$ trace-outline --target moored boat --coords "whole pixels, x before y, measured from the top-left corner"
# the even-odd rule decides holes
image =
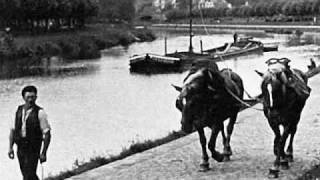
[[[130,72],[148,73],[169,72],[173,71],[177,72],[181,72],[189,69],[191,66],[200,64],[205,66],[209,66],[217,61],[221,61],[230,58],[245,55],[252,53],[258,53],[263,52],[263,45],[261,42],[253,40],[253,37],[245,37],[239,39],[235,38],[233,43],[227,43],[223,46],[206,50],[202,50],[202,40],[201,43],[201,52],[196,52],[193,50],[192,39],[194,35],[192,31],[192,0],[189,0],[189,13],[190,17],[189,40],[189,51],[184,51],[169,53],[167,53],[167,48],[166,37],[165,40],[165,51],[164,55],[158,55],[147,53],[147,54],[132,56],[130,59]]]
[[[149,73],[163,71],[163,72],[176,71],[179,69],[181,61],[180,58],[171,57],[160,55],[146,53],[148,54],[136,55],[130,57],[130,63],[129,61],[130,67],[130,71],[135,72],[142,72]]]
[[[264,48],[262,43],[259,41],[252,40],[252,38],[244,38],[234,43],[226,43],[222,46],[202,51],[198,53],[193,51],[177,52],[167,54],[163,55],[149,54],[149,53],[141,55],[132,56],[130,59],[130,71],[133,72],[157,73],[160,72],[181,72],[189,69],[192,65],[197,64],[209,65],[214,62],[226,60],[231,58],[250,54],[255,53],[262,53]]]
[[[278,51],[278,44],[264,44],[263,47],[263,51],[265,52]]]
[[[266,33],[281,34],[292,34],[295,32],[293,30],[283,29],[266,29],[265,32]]]
[[[210,49],[204,51],[202,52],[211,56],[213,60],[218,61],[223,60],[237,56],[246,55],[253,53],[258,53],[263,51],[263,44],[259,41],[252,40],[252,38],[245,38],[241,39],[235,43],[225,43],[225,45],[216,48]]]

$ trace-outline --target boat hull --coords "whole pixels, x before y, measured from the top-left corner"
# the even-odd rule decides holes
[[[264,53],[265,52],[278,51],[278,46],[266,46],[264,47],[263,48]]]
[[[145,54],[146,55],[142,55],[130,58],[130,70],[131,72],[144,73],[160,73],[175,72],[179,71],[181,64],[181,62],[179,58],[174,58],[165,56]]]
[[[227,48],[227,45],[212,49],[201,52],[203,53],[187,52],[178,52],[167,54],[164,56],[159,55],[153,56],[148,54],[132,57],[130,60],[130,72],[147,73],[155,73],[178,72],[182,72],[188,70],[193,66],[203,66],[207,67],[210,66],[214,66],[216,62],[221,61],[240,56],[243,56],[251,54],[258,54],[263,53],[263,43],[256,41],[246,41],[244,42],[238,42],[239,50],[232,51],[228,51],[220,54],[216,53],[223,50]],[[250,46],[246,45],[250,43]]]

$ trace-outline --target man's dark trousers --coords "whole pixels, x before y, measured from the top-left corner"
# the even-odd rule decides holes
[[[17,153],[21,171],[23,176],[23,180],[39,180],[39,179],[36,173],[38,163],[41,144],[37,145],[33,145],[26,140],[23,140],[19,143]]]

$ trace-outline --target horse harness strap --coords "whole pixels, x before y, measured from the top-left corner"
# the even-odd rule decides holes
[[[241,99],[241,98],[230,90],[229,87],[225,86],[225,90],[234,98],[239,102],[249,108],[251,108],[259,111],[263,111],[263,109],[255,108]],[[231,74],[229,70],[228,72],[229,78],[230,78],[230,82],[234,85],[235,89],[239,95],[240,90],[239,88],[234,82],[231,78]],[[208,72],[209,78],[212,79],[213,77],[211,73],[213,72],[209,71]],[[248,95],[248,97],[252,97],[248,94],[248,92],[244,90]],[[223,71],[222,69],[221,73]]]
[[[227,87],[225,88],[228,93],[239,102],[249,108],[260,111],[263,111],[263,109],[255,108],[249,104],[244,101],[235,94]]]
[[[307,86],[302,78],[297,72],[293,71],[292,72],[291,79],[288,84],[288,86],[293,88],[297,94],[298,93],[299,95],[303,95],[304,97],[308,97],[310,94],[310,88]]]
[[[226,91],[234,98],[239,102],[249,108],[254,109],[259,111],[263,111],[263,109],[255,108],[241,99],[239,96],[232,92],[228,86],[225,86]],[[240,90],[239,88],[231,78],[231,74],[229,70],[227,69],[228,70],[228,74],[230,79],[230,82],[234,85],[235,89],[239,95]],[[249,96],[247,97],[251,97],[245,89],[244,92]]]

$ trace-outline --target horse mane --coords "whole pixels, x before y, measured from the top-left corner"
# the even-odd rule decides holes
[[[285,79],[288,79],[286,78],[288,78],[284,71],[273,71],[269,70],[265,72],[262,78],[263,79],[262,82],[261,86],[263,86],[267,83],[271,81],[273,81],[277,80],[281,82],[282,80],[283,82],[281,83],[287,83],[287,80],[285,80],[284,79],[284,78],[280,79],[278,79],[280,74],[280,76],[284,75],[285,76]]]
[[[195,79],[203,75],[203,69],[199,69],[197,70],[190,70],[187,76],[184,78],[183,83],[185,85],[190,83],[191,82]]]
[[[263,80],[262,79],[262,84],[264,84],[268,82],[274,78],[271,72],[269,71],[268,71],[265,73],[264,74],[262,78]]]

